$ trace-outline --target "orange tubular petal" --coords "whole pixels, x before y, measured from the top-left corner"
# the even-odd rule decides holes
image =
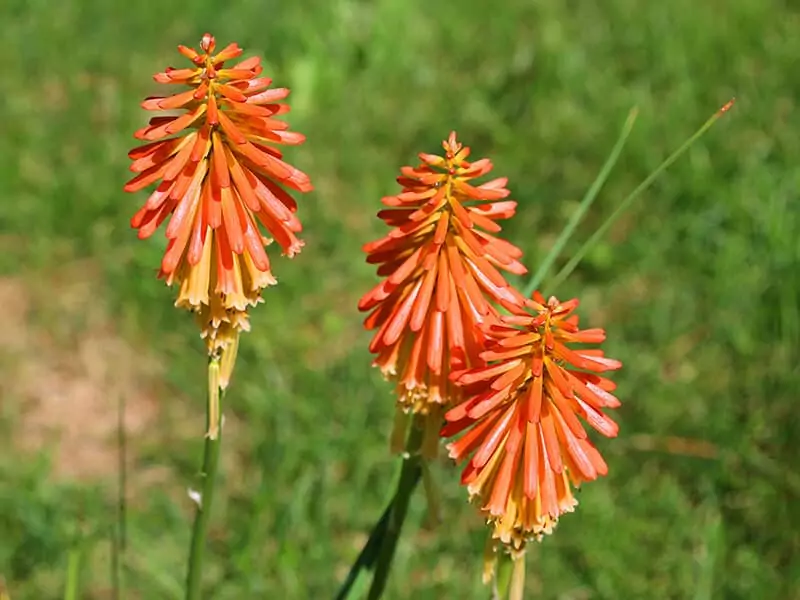
[[[484,509],[491,515],[498,517],[503,515],[507,507],[508,499],[513,487],[513,479],[520,455],[519,450],[514,451],[508,451],[503,454],[502,461],[497,473],[488,502],[484,505]]]
[[[153,78],[157,83],[184,83],[200,74],[200,69],[176,69],[168,68],[165,72],[154,75]]]
[[[261,204],[254,190],[254,186],[257,180],[249,171],[246,172],[236,160],[232,152],[225,146],[225,157],[227,170],[234,182],[236,191],[250,211],[256,213],[261,210]]]
[[[522,361],[517,359],[498,364],[490,367],[479,368],[463,374],[459,379],[458,383],[461,385],[469,385],[478,381],[484,381],[498,376],[521,365]]]
[[[437,374],[441,372],[442,367],[445,342],[444,323],[444,316],[442,312],[435,311],[432,316],[429,322],[430,326],[428,333],[429,336],[427,350],[427,365],[432,372]]]
[[[502,228],[494,221],[480,214],[473,210],[469,210],[471,221],[477,226],[481,227],[489,232],[495,233],[501,231]]]
[[[139,230],[138,235],[138,239],[146,239],[151,236],[173,210],[177,204],[177,200],[169,200],[155,210],[149,210],[146,206],[139,210],[131,220],[131,226]]]
[[[298,191],[304,192],[313,189],[308,176],[297,169],[274,157],[258,149],[254,144],[249,143],[245,143],[235,147],[234,150],[240,153],[269,175],[284,184]]]
[[[163,181],[152,193],[145,204],[144,208],[147,210],[154,210],[161,206],[166,201],[170,194],[171,189],[174,183],[170,181]]]
[[[599,356],[591,356],[586,352],[578,352],[578,354],[589,360],[585,368],[597,372],[602,372],[619,369],[623,365],[620,361]]]
[[[504,415],[499,410],[476,424],[470,418],[460,422],[446,424],[441,430],[440,435],[447,438],[451,437],[455,435],[471,424],[475,425],[469,428],[462,437],[448,445],[448,455],[454,460],[458,462],[462,461],[467,455],[471,454],[481,445],[489,430],[495,426],[497,422]]]
[[[421,329],[428,313],[436,279],[436,271],[432,269],[427,272],[424,277],[420,294],[416,303],[409,323],[409,327],[411,331],[416,332]]]
[[[200,55],[193,49],[182,45],[178,45],[178,50],[182,55],[191,60],[195,60],[199,58]]]
[[[472,459],[471,464],[475,467],[479,469],[486,465],[486,464],[504,440],[508,434],[509,429],[509,425],[515,414],[513,405],[507,408],[502,412],[502,416],[497,422],[490,432],[485,436],[483,444],[479,447]]]
[[[447,310],[450,304],[450,281],[448,263],[445,253],[439,251],[438,270],[438,276],[436,290],[436,307],[438,311],[443,312]]]
[[[576,393],[585,402],[598,409],[605,407],[615,407],[619,405],[618,400],[612,395],[598,388],[589,386],[579,375],[566,369],[565,374]],[[614,399],[611,404],[608,403],[610,399]]]
[[[213,64],[219,64],[223,62],[237,57],[242,54],[242,49],[235,43],[231,43],[213,57]]]
[[[205,111],[205,106],[201,106],[193,111],[177,118],[170,122],[162,126],[151,129],[144,135],[145,139],[151,140],[168,135],[173,135],[182,131],[194,123]]]
[[[451,279],[449,283],[451,289],[449,294],[451,302],[446,312],[447,321],[448,337],[450,344],[451,352],[457,349],[462,350],[466,350],[466,343],[464,331],[465,320],[467,326],[473,325],[463,316],[463,312],[459,305],[458,295],[455,286],[454,281]]]
[[[412,350],[406,363],[400,365],[400,382],[407,390],[411,390],[425,383],[424,372],[425,361],[422,359],[427,339],[427,327],[425,327],[415,339],[412,346]]]
[[[232,251],[236,254],[241,254],[244,249],[244,245],[243,228],[236,210],[236,204],[239,200],[234,191],[230,188],[223,188],[221,193],[222,197],[221,204],[223,222],[229,243]]]
[[[166,97],[152,97],[147,99],[141,103],[141,107],[146,110],[168,110],[182,107],[194,100],[194,90],[189,90],[181,93]]]
[[[547,455],[550,467],[554,472],[560,474],[563,470],[559,439],[555,428],[554,417],[550,408],[549,404],[545,404],[543,414],[540,423],[542,438]]]
[[[235,101],[227,98],[222,100],[224,105],[230,107],[231,111],[240,116],[240,118],[244,116],[261,116],[266,117],[273,114],[269,108],[257,105],[249,104],[243,101]],[[289,127],[285,122],[275,121],[285,127]]]
[[[528,366],[520,360],[518,364],[495,379],[491,384],[490,388],[496,391],[513,385],[519,380],[521,380],[528,371]],[[509,364],[513,364],[517,361],[509,361]]]
[[[420,290],[422,281],[418,280],[416,284],[410,291],[403,302],[396,308],[391,319],[387,323],[388,326],[383,337],[383,342],[387,345],[391,345],[395,343],[399,340],[403,330],[409,319],[412,308]]]
[[[578,398],[577,400],[579,407],[579,413],[587,422],[590,426],[603,435],[607,437],[617,437],[619,429],[617,423],[601,412]]]
[[[185,143],[183,147],[167,164],[167,168],[163,174],[163,180],[173,180],[180,174],[189,161],[193,148],[192,142],[195,134],[190,134],[186,139],[187,143]]]
[[[587,433],[576,416],[569,400],[565,398],[557,387],[548,381],[546,386],[548,396],[551,402],[551,412],[560,416],[573,435],[578,438],[583,439],[587,437]]]
[[[153,167],[141,173],[129,181],[123,188],[125,192],[135,192],[141,190],[162,178],[164,173],[168,169],[168,164],[164,163]]]
[[[289,90],[286,88],[274,88],[257,93],[249,94],[246,101],[248,104],[261,105],[266,105],[285,98],[289,95]],[[255,89],[259,86],[256,86],[250,89]],[[265,85],[269,86],[269,81]]]
[[[565,336],[565,339],[577,343],[585,343],[598,344],[605,341],[606,335],[605,330],[597,328],[599,329],[590,329],[584,330]]]
[[[561,367],[551,358],[547,356],[544,360],[545,367],[548,374],[555,385],[565,398],[569,398],[573,397],[572,389],[567,380]]]
[[[467,416],[473,419],[479,419],[487,414],[508,400],[510,395],[511,386],[494,391],[487,392],[481,396],[474,398],[474,404],[468,405]]]
[[[200,183],[204,175],[201,169],[195,172],[190,183],[191,189],[187,189],[186,195],[176,199],[178,203],[174,210],[173,215],[164,235],[169,239],[174,239],[179,236],[181,231],[188,226],[188,220],[191,219],[196,207],[196,199],[200,194]]]
[[[213,178],[207,178],[203,192],[203,201],[206,212],[206,218],[210,227],[215,230],[222,226],[221,194],[220,189],[215,183]]]
[[[249,214],[241,203],[237,203],[236,206],[239,220],[243,228],[243,234],[244,248],[248,253],[257,269],[263,272],[270,271],[270,263],[264,247],[260,233],[250,214]]]
[[[530,384],[527,395],[527,405],[528,411],[526,416],[529,423],[538,423],[541,418],[541,413],[543,401],[543,378],[540,376],[533,378]]]
[[[224,111],[218,111],[218,119],[224,133],[231,142],[236,145],[239,146],[245,145],[250,146],[247,139],[235,124],[230,119]]]
[[[181,142],[181,139],[169,139],[165,140],[161,140],[142,145],[129,151],[128,156],[133,161],[135,166],[140,159],[149,159],[153,164],[157,164],[176,151]],[[130,169],[135,172],[139,172],[144,169],[133,168],[133,164]]]
[[[219,77],[235,81],[240,80],[246,80],[252,78],[254,74],[254,70],[247,68],[233,68],[231,69],[223,69],[218,72]]]
[[[194,266],[198,264],[201,260],[208,231],[207,223],[204,217],[202,210],[198,210],[194,216],[192,232],[189,240],[186,259],[189,265]]]
[[[538,428],[533,422],[527,422],[525,427],[525,440],[523,466],[523,490],[526,497],[530,499],[535,499],[539,486],[540,476],[541,472],[539,468],[540,461],[539,456],[539,441]]]

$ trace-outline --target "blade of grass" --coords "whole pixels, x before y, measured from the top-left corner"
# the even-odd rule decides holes
[[[563,229],[555,243],[540,265],[533,277],[529,281],[523,292],[526,297],[530,296],[539,286],[582,219],[598,195],[616,163],[623,149],[632,130],[638,115],[638,107],[633,107],[628,114],[618,138],[603,166],[581,201],[577,210]]]
[[[624,199],[610,216],[606,220],[571,258],[550,283],[548,288],[552,293],[572,272],[586,254],[605,234],[611,226],[642,192],[649,188],[656,179],[679,158],[699,139],[711,128],[716,121],[732,107],[735,99],[732,99],[721,108],[713,115],[688,139],[664,161]]]
[[[712,600],[714,595],[715,579],[715,569],[719,559],[719,555],[723,548],[723,523],[712,491],[707,503],[705,524],[702,544],[697,556],[698,566],[698,575],[693,600]]]
[[[152,552],[130,552],[123,567],[127,581],[135,581],[139,589],[152,591],[152,597],[165,600],[182,600],[185,595],[185,575],[172,559],[165,559],[164,553]],[[134,527],[128,530],[128,544],[130,548],[148,548],[152,541],[148,534]]]

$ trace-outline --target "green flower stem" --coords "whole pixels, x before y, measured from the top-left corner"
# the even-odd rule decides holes
[[[78,600],[79,596],[80,576],[80,572],[82,560],[82,554],[83,550],[79,542],[69,551],[68,558],[67,575],[65,587],[64,600]]]
[[[221,441],[221,403],[224,392],[219,388],[220,358],[212,357],[208,364],[209,396],[207,406],[207,431],[205,440],[202,473],[202,494],[198,501],[192,533],[187,580],[186,600],[197,600],[201,599],[201,585],[203,560],[215,486],[215,481],[219,460]]]
[[[336,600],[346,600],[353,590],[362,590],[360,583],[364,581],[361,577],[363,570],[372,569],[376,561],[388,528],[389,519],[395,502],[396,493],[389,502],[379,520],[375,525],[365,545],[352,566],[345,580],[337,593]]]
[[[386,583],[401,529],[406,516],[409,501],[422,476],[422,462],[420,451],[424,436],[424,429],[418,418],[413,419],[406,442],[403,461],[397,486],[380,519],[375,524],[365,545],[350,570],[347,577],[335,596],[336,600],[345,600],[353,594],[358,594],[365,589],[365,572],[375,569],[369,598],[378,598],[385,588]]]
[[[513,563],[511,583],[509,591],[509,600],[523,600],[524,594],[526,563],[524,553],[511,559]]]
[[[525,573],[525,569],[526,565],[524,552],[513,555],[500,549],[497,556],[496,571],[492,595],[492,600],[523,600],[524,595]]]
[[[396,494],[393,499],[386,530],[381,543],[371,587],[368,596],[368,600],[378,600],[384,592],[393,561],[397,545],[407,513],[411,497],[420,479],[421,471],[421,461],[420,450],[423,440],[424,428],[420,418],[415,418],[411,426],[408,438]]]
[[[497,553],[493,591],[492,596],[492,600],[508,600],[509,592],[511,586],[513,567],[513,561],[510,555],[501,549]]]

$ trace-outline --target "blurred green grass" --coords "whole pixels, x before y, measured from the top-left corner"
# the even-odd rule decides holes
[[[35,307],[57,306],[67,264],[91,264],[95,292],[80,315],[102,304],[117,332],[135,348],[168,366],[157,396],[163,408],[153,434],[132,439],[131,487],[141,490],[130,503],[128,597],[171,599],[182,584],[191,510],[184,490],[194,482],[202,444],[203,352],[190,318],[172,309],[173,293],[153,278],[165,240],[137,241],[127,221],[143,199],[122,194],[133,133],[147,119],[137,103],[156,89],[150,75],[179,60],[176,44],[195,45],[206,30],[264,57],[266,74],[292,89],[290,124],[309,138],[289,159],[312,176],[317,192],[299,200],[307,247],[294,261],[275,260],[279,286],[269,290],[244,341],[228,408],[237,425],[225,441],[226,466],[214,521],[207,579],[212,598],[330,598],[385,500],[396,466],[385,450],[392,414],[390,389],[370,366],[356,301],[375,281],[359,247],[383,232],[374,214],[402,165],[415,163],[417,151],[434,152],[452,128],[477,156],[491,156],[497,176],[507,176],[520,209],[504,234],[524,249],[531,269],[543,257],[602,163],[630,106],[639,104],[641,117],[618,166],[567,254],[597,226],[623,196],[716,109],[735,94],[737,107],[651,189],[582,264],[559,294],[581,296],[583,317],[609,330],[608,354],[623,359],[619,440],[598,442],[611,466],[610,476],[580,491],[581,508],[529,556],[529,597],[569,599],[600,598],[800,598],[800,489],[797,466],[800,311],[800,118],[797,111],[800,10],[781,1],[548,3],[509,0],[496,4],[412,0],[192,3],[164,0],[128,6],[90,0],[68,3],[6,0],[0,10],[5,92],[0,97],[0,275],[32,286]],[[84,598],[110,598],[107,531],[113,521],[112,480],[78,482],[55,477],[47,454],[20,456],[13,438],[26,414],[11,391],[23,368],[12,359],[1,361],[3,392],[0,430],[0,569],[15,600],[59,598],[70,548],[85,548]],[[409,529],[399,551],[388,598],[487,598],[480,584],[482,527],[457,485],[457,472],[444,461],[438,471],[447,506],[444,526],[435,532]],[[85,318],[35,310],[26,326],[58,329],[66,352],[86,334]],[[720,449],[716,458],[681,455],[669,436],[707,442]],[[169,477],[158,485],[137,484],[137,473],[155,464],[168,469]],[[423,502],[412,504],[412,524],[423,522]]]

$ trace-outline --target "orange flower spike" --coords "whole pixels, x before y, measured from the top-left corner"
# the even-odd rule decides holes
[[[602,329],[579,330],[577,316],[572,314],[578,304],[577,299],[562,303],[552,296],[547,302],[537,291],[524,307],[511,307],[511,314],[484,325],[487,341],[481,356],[485,364],[451,375],[464,390],[465,400],[445,413],[446,424],[440,433],[447,438],[463,434],[448,445],[450,456],[457,461],[468,461],[461,478],[471,496],[481,502],[482,510],[493,526],[493,536],[514,551],[521,551],[527,541],[551,532],[561,514],[572,511],[577,504],[570,487],[606,474],[607,465],[589,439],[580,419],[604,436],[615,437],[619,427],[602,410],[621,405],[612,393],[615,384],[599,374],[621,368],[621,362],[606,357],[599,349],[572,349],[568,343],[599,344],[606,338]]]
[[[382,198],[386,208],[377,214],[392,230],[383,238],[364,246],[368,263],[378,264],[378,274],[386,278],[360,300],[359,309],[370,313],[365,322],[366,328],[376,331],[370,346],[384,375],[397,383],[399,407],[406,412],[430,414],[434,441],[441,423],[441,409],[455,400],[460,391],[450,380],[451,369],[478,365],[482,333],[477,325],[496,314],[495,303],[507,308],[524,305],[525,299],[507,283],[500,271],[523,275],[527,269],[519,262],[522,252],[511,244],[494,236],[501,228],[495,221],[514,215],[516,202],[509,200],[505,177],[475,186],[469,183],[493,170],[488,158],[468,163],[469,149],[458,142],[454,131],[443,144],[445,155],[419,154],[422,163],[417,167],[404,167],[397,181],[403,188],[399,195]]]
[[[131,171],[138,174],[124,186],[125,191],[135,192],[157,183],[157,187],[130,222],[142,239],[149,237],[169,217],[166,235],[169,241],[158,275],[170,285],[177,283],[180,289],[176,304],[196,313],[211,354],[230,344],[240,330],[248,330],[247,309],[261,301],[261,289],[276,282],[264,247],[272,241],[262,235],[262,227],[275,239],[285,255],[293,257],[304,245],[296,236],[303,228],[295,215],[297,206],[283,186],[304,193],[314,189],[307,175],[284,162],[278,144],[302,144],[304,135],[287,131],[288,124],[275,118],[290,111],[288,105],[277,103],[290,93],[286,88],[269,89],[271,79],[259,77],[262,70],[259,58],[248,58],[230,67],[225,64],[243,54],[238,44],[230,44],[215,54],[215,37],[205,33],[197,50],[179,45],[178,51],[195,65],[189,69],[169,69],[153,77],[159,83],[188,85],[190,89],[170,96],[146,98],[141,107],[149,111],[180,110],[183,114],[153,117],[148,125],[136,132],[135,137],[150,142],[131,151]]]

